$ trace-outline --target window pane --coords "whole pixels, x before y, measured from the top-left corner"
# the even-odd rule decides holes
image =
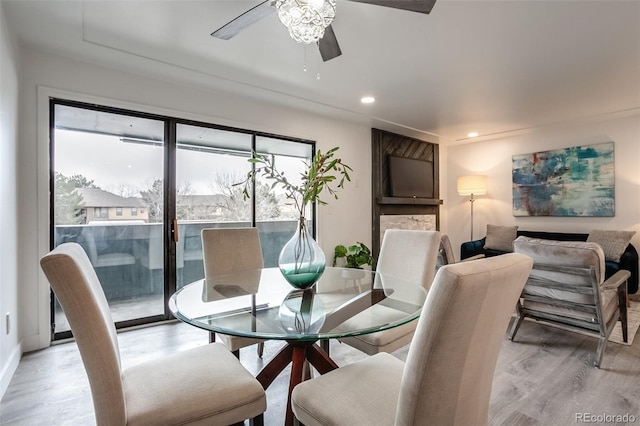
[[[185,284],[204,277],[202,246],[200,234],[203,228],[220,227],[247,227],[252,225],[252,200],[244,200],[241,187],[233,185],[243,180],[250,169],[250,163],[246,160],[251,157],[252,135],[203,127],[179,124],[177,128],[177,162],[176,166],[177,184],[177,218],[179,222],[179,239],[177,248],[178,286]]]
[[[292,200],[288,199],[280,186],[271,188],[271,183],[261,176],[257,181],[256,191],[257,213],[257,226],[259,230],[265,265],[267,267],[273,267],[277,266],[278,257],[281,249],[294,233],[299,214]],[[297,185],[301,183],[300,177],[305,171],[312,155],[312,145],[298,142],[294,142],[274,138],[256,137],[256,152],[270,154],[275,156],[275,164],[279,171],[284,172],[292,184]],[[311,213],[307,211],[307,219],[312,220]]]
[[[53,160],[55,180],[54,199],[55,245],[70,241],[79,243],[86,251],[98,275],[111,309],[114,321],[119,322],[142,317],[164,314],[162,267],[162,225],[157,214],[162,211],[164,122],[62,105],[55,105],[55,119]],[[55,318],[56,332],[69,330],[64,314],[56,306]],[[127,213],[135,209],[139,209],[135,218]],[[160,247],[159,255],[153,251]]]

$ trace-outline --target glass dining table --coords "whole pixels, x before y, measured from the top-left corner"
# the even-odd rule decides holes
[[[184,322],[207,331],[229,335],[287,342],[282,349],[266,363],[256,377],[265,390],[288,365],[292,364],[290,376],[285,425],[293,424],[290,400],[292,389],[309,375],[305,367],[306,361],[322,375],[338,367],[328,354],[328,340],[361,335],[396,327],[417,319],[426,298],[426,290],[418,283],[410,282],[382,273],[344,268],[327,268],[319,281],[307,290],[294,289],[284,278],[278,268],[265,268],[206,278],[184,286],[170,297],[169,307],[174,316]]]

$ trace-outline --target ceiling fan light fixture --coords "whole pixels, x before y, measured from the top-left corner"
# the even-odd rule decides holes
[[[280,21],[288,28],[290,35],[296,42],[308,44],[317,42],[323,37],[325,30],[332,22],[335,16],[336,3],[335,0],[277,0],[275,5]]]

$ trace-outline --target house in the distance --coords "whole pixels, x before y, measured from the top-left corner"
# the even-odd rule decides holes
[[[131,197],[122,197],[107,191],[101,189],[85,188],[80,188],[76,190],[82,197],[84,202],[84,209],[86,213],[86,223],[101,221],[124,221],[139,220],[144,222],[148,222],[149,216],[149,211],[141,198]]]

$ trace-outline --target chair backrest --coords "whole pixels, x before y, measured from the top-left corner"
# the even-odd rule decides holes
[[[97,423],[101,425],[124,425],[126,421],[124,391],[122,383],[120,357],[116,331],[102,287],[86,253],[78,243],[64,243],[54,249],[40,260],[41,267],[62,307],[67,318],[81,354],[82,360],[89,379]]]
[[[441,239],[439,248],[438,257],[436,268],[437,269],[445,265],[450,264],[456,263],[455,257],[453,251],[450,240],[447,234],[441,234]]]
[[[384,234],[376,269],[379,272],[413,282],[421,282],[426,289],[430,287],[434,277],[441,238],[440,233],[435,231],[407,230],[387,229]]]
[[[202,238],[204,267],[205,277],[216,275],[220,275],[242,270],[261,269],[264,265],[258,230],[259,229],[255,228],[217,228],[203,229],[201,233]]]
[[[426,418],[430,424],[469,425],[487,424],[489,400],[495,367],[510,318],[532,266],[532,259],[520,254],[507,254],[471,262],[462,262],[444,266],[438,272],[430,289],[409,350],[402,379],[395,424],[400,425],[424,424]]]

